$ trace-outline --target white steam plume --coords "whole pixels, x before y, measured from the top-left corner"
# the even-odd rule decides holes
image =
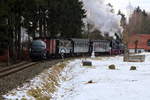
[[[103,36],[105,32],[106,34],[106,32],[109,33],[109,36],[114,36],[114,33],[119,33],[117,32],[122,31],[122,27],[120,26],[120,22],[121,16],[115,14],[111,12],[111,10],[112,8],[108,6],[105,2],[105,0],[80,0],[84,2],[83,3],[84,7],[87,12],[87,22],[95,26],[93,27],[101,31]]]

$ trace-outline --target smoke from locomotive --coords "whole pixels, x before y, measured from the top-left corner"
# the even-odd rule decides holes
[[[102,32],[102,35],[104,35],[104,33],[109,33],[109,36],[115,36],[115,33],[120,33],[124,30],[123,29],[120,25],[121,16],[115,14],[111,12],[112,10],[112,8],[106,4],[105,0],[80,0],[83,1],[84,7],[86,9],[87,13],[87,23],[89,23],[93,25],[95,30],[96,29],[97,29]],[[119,34],[118,34],[119,36],[121,35]]]

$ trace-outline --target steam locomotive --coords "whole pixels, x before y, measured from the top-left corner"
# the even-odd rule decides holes
[[[43,39],[37,39],[33,40],[33,41],[31,45],[30,51],[30,55],[31,59],[35,59],[38,58],[42,59],[53,58],[59,58],[63,56],[64,57],[74,56],[83,55],[92,55],[90,54],[94,51],[96,55],[107,54],[114,55],[118,54],[122,54],[124,50],[123,45],[124,44],[116,40],[99,40],[81,39],[74,38],[68,39],[55,39],[45,38]]]

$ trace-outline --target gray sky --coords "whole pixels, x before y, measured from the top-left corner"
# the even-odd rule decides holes
[[[114,7],[114,9],[118,11],[118,9],[120,9],[125,13],[126,13],[126,9],[129,4],[129,1],[130,1],[131,5],[135,8],[135,7],[139,6],[143,9],[144,9],[149,12],[150,12],[150,0],[111,0],[106,0],[106,2],[110,2]]]
[[[113,36],[114,36],[114,33],[118,33],[122,31],[122,27],[120,27],[120,22],[121,16],[119,16],[116,14],[110,12],[110,7],[106,6],[106,4],[110,3],[112,4],[114,9],[115,9],[116,13],[118,13],[119,8],[125,15],[126,13],[127,20],[129,17],[129,15],[131,15],[133,9],[138,6],[139,6],[143,9],[145,9],[150,12],[150,6],[149,8],[150,0],[129,0],[131,1],[127,0],[82,0],[84,5],[85,10],[86,8],[87,14],[87,19],[86,19],[88,23],[92,24],[94,26],[93,29],[98,29],[103,33],[109,32],[110,34],[108,35]],[[128,10],[128,14],[127,11],[127,7],[132,9],[132,10]],[[132,6],[128,7],[129,6],[129,2],[130,2]]]

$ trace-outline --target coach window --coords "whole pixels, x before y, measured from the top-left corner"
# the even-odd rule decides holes
[[[147,43],[148,46],[150,46],[150,40],[148,40]]]

